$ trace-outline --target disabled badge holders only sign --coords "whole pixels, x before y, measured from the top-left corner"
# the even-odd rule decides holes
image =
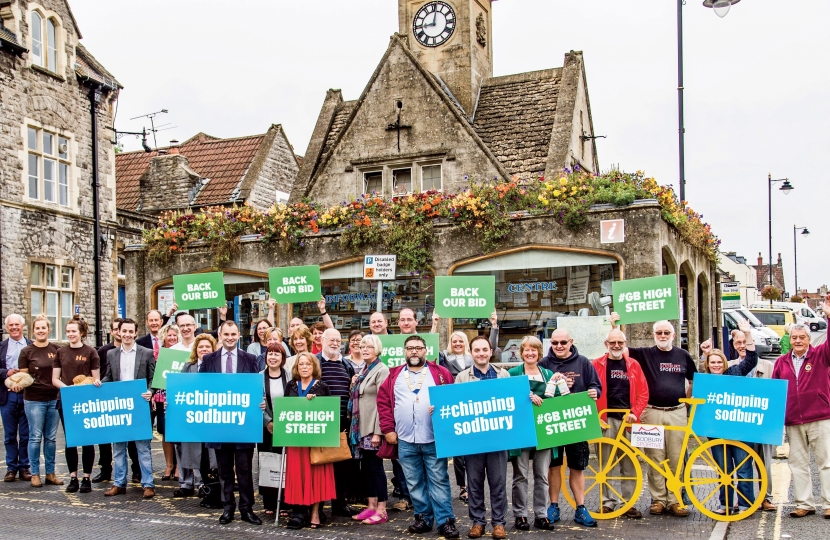
[[[521,376],[456,384],[427,387],[430,405],[434,406],[432,420],[436,446],[437,457],[441,458],[472,453],[479,453],[535,447],[537,442],[536,432],[533,426],[535,408],[529,398],[529,384],[527,376]]]
[[[434,311],[444,318],[489,318],[495,309],[495,276],[440,276],[435,278],[436,299]]]
[[[170,442],[247,443],[262,442],[263,415],[259,405],[263,401],[264,385],[262,374],[170,373],[167,378],[166,434],[164,439]]]
[[[389,367],[394,367],[406,364],[406,356],[404,342],[412,335],[402,334],[379,334],[383,349],[380,356],[381,361]],[[435,333],[416,334],[424,339],[426,347],[426,358],[428,361],[437,362],[439,358],[439,335]]]
[[[338,447],[340,443],[340,397],[316,397],[312,400],[294,397],[283,397],[273,399],[273,443],[275,447]]]
[[[595,401],[585,392],[581,392],[542,400],[542,406],[533,406],[533,412],[535,419],[537,442],[536,448],[540,450],[560,446],[596,439],[602,436],[596,405]]]
[[[396,276],[396,255],[366,255],[364,261],[364,274],[363,276],[365,280],[395,280]]]
[[[173,276],[174,296],[178,309],[185,310],[222,307],[226,304],[223,275],[222,271],[205,273],[177,275]]]
[[[140,380],[105,383],[99,388],[93,385],[70,386],[61,388],[60,393],[63,412],[67,447],[72,447],[152,439],[152,429],[150,421],[150,404],[140,395],[147,391],[146,380]]]
[[[183,351],[166,348],[160,348],[155,368],[153,380],[151,386],[156,389],[166,390],[166,381],[168,373],[180,373],[185,364],[189,363],[190,355],[189,351]]]
[[[692,397],[704,399],[706,403],[697,406],[692,427],[696,435],[755,443],[778,445],[782,445],[788,386],[787,381],[779,380],[705,374],[695,374]]]
[[[614,311],[620,315],[619,324],[628,324],[678,319],[679,315],[677,283],[677,275],[660,276],[620,281],[613,281],[612,286],[614,305]]]
[[[289,303],[316,302],[321,298],[320,269],[316,264],[308,266],[301,266],[274,268],[268,269],[270,294],[278,303]]]

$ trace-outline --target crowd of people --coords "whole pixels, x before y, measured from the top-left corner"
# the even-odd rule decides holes
[[[814,514],[809,466],[811,451],[819,469],[825,518],[830,517],[830,344],[810,345],[810,328],[795,323],[789,330],[792,351],[773,362],[758,359],[748,324],[732,335],[733,356],[704,343],[699,365],[688,352],[675,346],[675,328],[667,320],[653,324],[654,347],[629,347],[613,313],[614,327],[603,342],[608,353],[592,361],[579,353],[567,329],[554,330],[547,352],[536,335],[523,337],[519,348],[520,364],[506,369],[499,365],[498,322],[495,312],[485,336],[453,332],[437,362],[427,361],[427,344],[416,332],[415,312],[405,307],[398,315],[399,331],[405,335],[405,364],[391,368],[381,361],[381,335],[391,333],[383,313],[371,314],[369,334],[352,330],[345,348],[321,301],[321,322],[309,328],[299,319],[292,319],[286,335],[274,325],[274,305],[269,303],[269,316],[254,325],[253,344],[242,351],[238,325],[221,313],[222,324],[212,333],[202,332],[190,314],[150,312],[146,318],[147,335],[138,338],[136,321],[126,318],[112,321],[112,342],[97,350],[84,343],[89,328],[81,317],[72,318],[64,327],[68,345],[49,342],[52,321],[43,314],[34,318],[28,338],[24,317],[13,313],[4,320],[8,338],[0,343],[0,396],[7,467],[5,481],[25,480],[35,488],[65,484],[56,474],[56,435],[61,414],[60,388],[77,384],[106,384],[113,381],[146,380],[151,416],[161,437],[165,436],[166,393],[151,386],[159,349],[170,348],[191,353],[182,373],[259,373],[263,375],[262,440],[259,444],[162,442],[165,465],[161,481],[178,481],[173,497],[202,496],[201,505],[223,509],[220,524],[233,522],[238,505],[241,520],[261,525],[255,506],[253,463],[255,451],[284,454],[286,468],[285,489],[259,486],[265,515],[273,517],[280,507],[290,529],[322,527],[329,518],[322,508],[330,500],[332,513],[369,526],[386,522],[389,510],[414,511],[409,533],[426,533],[436,528],[446,538],[458,538],[447,458],[437,458],[429,387],[527,375],[529,385],[527,397],[535,407],[560,395],[562,380],[570,392],[587,392],[601,410],[629,411],[602,414],[604,436],[615,438],[624,426],[639,423],[685,427],[688,409],[681,399],[691,396],[694,373],[788,380],[786,423],[796,507],[792,517]],[[452,463],[460,499],[468,505],[471,539],[486,534],[488,485],[492,538],[505,538],[508,515],[507,465],[512,464],[511,504],[515,530],[551,530],[560,519],[561,467],[568,467],[568,488],[577,504],[573,521],[588,528],[598,525],[585,505],[585,473],[592,453],[588,441],[545,450],[529,448],[479,453],[460,448]],[[282,448],[273,446],[274,397],[313,399],[320,396],[340,397],[340,431],[353,458],[326,464],[313,464],[309,448]],[[129,471],[147,499],[156,496],[150,439],[97,446],[99,473],[92,477],[96,448],[88,445],[79,449],[64,448],[69,477],[66,492],[90,493],[93,484],[112,481],[104,496],[125,495]],[[661,475],[648,469],[649,513],[686,517],[690,512]],[[763,511],[774,510],[771,481],[766,493],[753,494],[751,482],[721,490],[718,512],[747,507],[760,496]],[[651,460],[675,468],[682,462],[683,432],[666,430],[664,447],[644,449]],[[596,512],[610,513],[636,496],[633,481],[621,481],[619,493],[605,493]],[[748,462],[736,446],[725,446],[731,455],[715,455],[715,460],[740,465]],[[768,470],[771,466],[772,446],[752,444]],[[738,478],[751,478],[757,473],[745,465],[738,468]],[[392,494],[388,488],[385,459],[392,459]],[[623,515],[634,520],[643,517],[633,506]],[[623,459],[621,478],[634,475]],[[354,501],[365,502],[365,509],[352,508]],[[528,491],[533,476],[532,505]],[[433,332],[440,318],[433,316]],[[830,296],[824,312],[830,314]]]

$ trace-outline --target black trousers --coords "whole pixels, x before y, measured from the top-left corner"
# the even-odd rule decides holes
[[[90,474],[93,468],[95,455],[95,449],[94,445],[82,446],[82,456],[83,474]],[[70,473],[74,472],[78,473],[78,465],[79,457],[77,447],[71,447],[65,446],[65,456],[67,465]],[[59,415],[61,423],[65,431],[64,417],[62,408],[59,408]]]
[[[220,448],[215,451],[218,465],[220,484],[222,491],[222,499],[224,510],[234,512],[236,508],[236,503],[234,495],[234,482],[235,476],[239,489],[239,512],[251,511],[254,503],[254,496],[252,466],[254,448],[239,448],[233,443],[223,443]]]

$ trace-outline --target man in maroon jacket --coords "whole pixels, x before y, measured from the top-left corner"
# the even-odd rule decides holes
[[[791,352],[778,358],[773,369],[772,378],[788,380],[788,390],[785,423],[790,449],[788,464],[791,472],[796,509],[789,513],[791,517],[799,518],[816,513],[812,498],[812,484],[810,470],[810,449],[818,467],[825,520],[830,518],[830,383],[830,344],[826,341],[815,347],[810,346],[810,331],[808,326],[803,324],[793,324],[790,330]],[[830,294],[821,308],[830,318]]]

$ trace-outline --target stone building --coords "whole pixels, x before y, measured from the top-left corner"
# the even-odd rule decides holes
[[[308,197],[327,206],[374,192],[383,196],[435,190],[451,193],[468,186],[468,180],[557,178],[563,169],[577,167],[596,173],[598,165],[583,54],[570,51],[561,67],[494,78],[491,0],[399,0],[399,27],[359,99],[345,101],[339,89],[327,93],[290,197],[293,202]],[[625,207],[597,206],[588,211],[588,224],[576,234],[549,215],[517,218],[509,238],[497,251],[485,254],[456,228],[437,223],[430,270],[416,275],[399,267],[396,279],[379,284],[363,280],[363,253],[354,253],[341,246],[340,233],[326,231],[304,237],[305,248],[287,253],[253,238],[242,238],[241,253],[224,266],[227,299],[233,303],[233,317],[251,320],[261,313],[252,308],[258,291],[265,297],[268,267],[320,264],[326,309],[345,336],[353,329],[368,329],[369,312],[382,309],[396,326],[398,310],[411,306],[422,331],[428,331],[434,304],[434,275],[495,275],[502,348],[531,332],[547,338],[556,326],[558,317],[598,314],[614,280],[676,273],[681,294],[682,321],[677,321],[679,341],[694,351],[717,323],[717,275],[713,264],[661,218],[661,208],[656,200],[642,200]],[[212,265],[211,250],[193,246],[166,265],[151,263],[142,245],[127,247],[127,272],[135,278],[127,287],[128,310],[136,317],[170,297],[173,274],[207,271]],[[310,323],[320,319],[316,304],[280,305],[278,324],[286,329],[292,316]],[[624,219],[626,242],[603,243],[599,234],[602,220]],[[441,320],[443,345],[450,329],[461,329],[472,336],[484,326],[485,320]],[[628,329],[633,345],[653,344],[650,325],[640,324]],[[210,327],[216,316],[199,312],[200,322]]]
[[[0,243],[2,247],[0,285],[2,314],[22,313],[30,323],[33,316],[44,312],[52,322],[52,339],[64,339],[63,324],[77,312],[87,319],[95,336],[97,314],[105,324],[116,309],[115,286],[117,271],[113,240],[116,223],[114,157],[110,134],[103,127],[112,124],[113,106],[122,85],[80,44],[81,34],[68,3],[63,0],[40,0],[36,2],[0,0],[0,191]],[[97,176],[101,230],[98,238],[94,235],[94,185]],[[96,300],[94,243],[100,243],[100,298]]]

